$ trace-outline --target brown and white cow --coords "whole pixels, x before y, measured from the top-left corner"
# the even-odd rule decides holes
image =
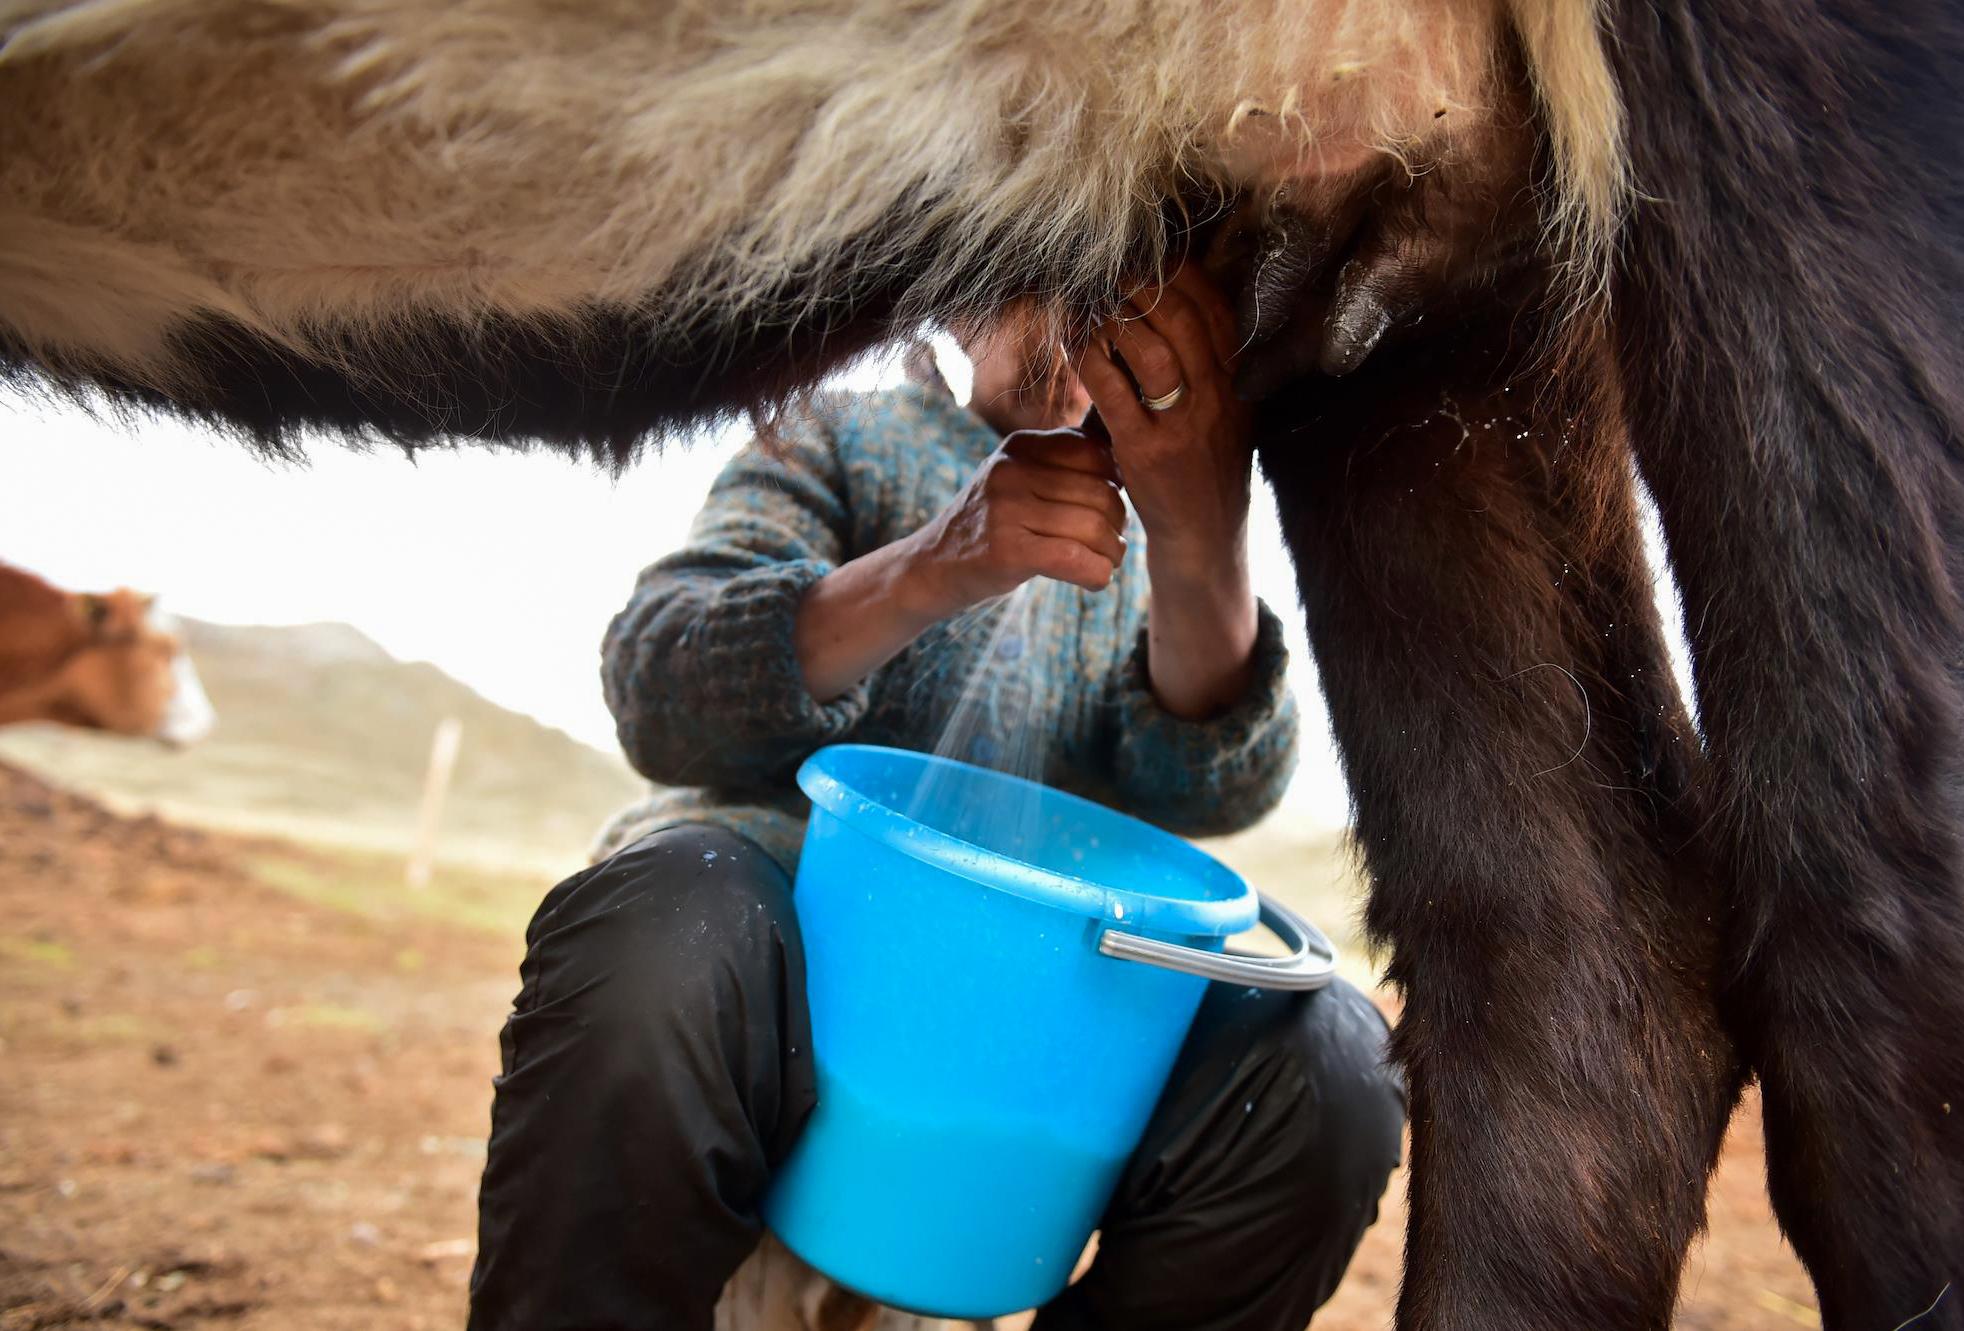
[[[189,655],[151,598],[123,588],[103,594],[67,592],[24,570],[0,565],[0,725],[42,720],[156,740],[175,747],[196,741],[209,732],[216,717]]]

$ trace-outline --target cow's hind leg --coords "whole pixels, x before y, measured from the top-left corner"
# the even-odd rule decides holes
[[[1350,380],[1303,385],[1265,411],[1262,465],[1275,487],[1356,812],[1356,833],[1372,885],[1368,919],[1405,1001],[1395,1047],[1411,1078],[1413,1143],[1407,1271],[1400,1307],[1401,1327],[1541,1331],[1668,1326],[1686,1248],[1703,1223],[1705,1187],[1740,1081],[1714,1002],[1715,891],[1697,856],[1697,753],[1669,668],[1642,553],[1626,452],[1589,399],[1601,376],[1589,356],[1521,378],[1506,366],[1511,329],[1497,325],[1382,360]]]
[[[1656,495],[1685,604],[1714,795],[1708,836],[1733,897],[1726,1012],[1762,1083],[1770,1187],[1777,1215],[1814,1279],[1829,1331],[1964,1329],[1964,449],[1964,106],[1955,93],[1964,58],[1964,16],[1955,5],[1712,4],[1664,0],[1621,6],[1611,49],[1629,100],[1632,165],[1647,194],[1626,228],[1615,316],[1634,445]],[[1682,97],[1639,98],[1665,84],[1693,91]]]
[[[1902,456],[1855,460],[1768,449],[1758,453],[1700,438],[1646,451],[1687,610],[1715,795],[1708,835],[1729,887],[1725,1009],[1735,1039],[1761,1081],[1770,1193],[1782,1227],[1811,1273],[1829,1331],[1964,1328],[1964,845],[1958,820],[1964,815],[1964,641],[1955,589],[1964,585],[1964,496],[1948,463],[1905,445]],[[1933,503],[1912,473],[1942,478]]]

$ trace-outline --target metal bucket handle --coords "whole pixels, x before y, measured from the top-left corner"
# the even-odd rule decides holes
[[[1326,988],[1335,974],[1336,952],[1326,936],[1302,916],[1259,892],[1260,920],[1291,949],[1291,955],[1280,957],[1259,956],[1232,951],[1216,953],[1106,928],[1100,935],[1098,949],[1105,956],[1157,966],[1165,969],[1232,984],[1272,989],[1302,991]]]

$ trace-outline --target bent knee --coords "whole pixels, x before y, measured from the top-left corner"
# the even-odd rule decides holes
[[[687,824],[653,833],[562,884],[544,901],[527,934],[526,980],[539,1002],[572,1006],[583,1021],[642,1023],[724,997],[730,985],[777,984],[785,950],[798,946],[790,885],[782,870],[753,843],[725,829]]]
[[[1389,1057],[1389,1025],[1365,994],[1340,979],[1323,990],[1294,997],[1287,1017],[1273,1029],[1271,1055],[1285,1060],[1300,1079],[1299,1147],[1308,1157],[1354,1161],[1358,1187],[1368,1187],[1374,1199],[1401,1158],[1407,1099],[1402,1076]]]

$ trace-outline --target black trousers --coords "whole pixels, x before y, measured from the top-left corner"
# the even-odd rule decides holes
[[[521,990],[503,1030],[468,1326],[474,1331],[707,1331],[721,1288],[760,1239],[760,1198],[817,1100],[800,942],[786,875],[751,842],[717,827],[691,826],[660,831],[560,884],[546,897],[528,931]],[[1344,984],[1303,996],[1210,988],[1168,1087],[1103,1219],[1098,1255],[1084,1277],[1039,1314],[1037,1331],[1300,1331],[1337,1286],[1399,1158],[1405,1105],[1398,1077],[1382,1063],[1386,1024],[1360,992]]]

